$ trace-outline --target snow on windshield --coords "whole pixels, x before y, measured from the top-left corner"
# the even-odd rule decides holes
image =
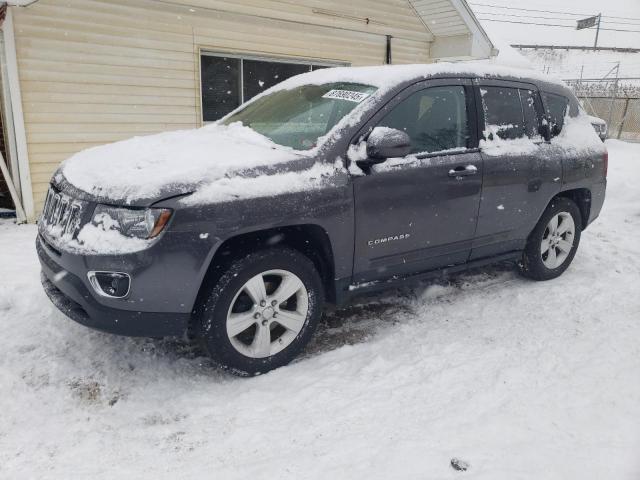
[[[319,141],[329,133],[343,117],[348,116],[351,111],[371,96],[377,88],[367,85],[348,83],[332,83],[324,85],[303,85],[290,90],[279,90],[247,104],[224,118],[220,123],[225,124],[240,122],[280,145],[286,146],[299,150],[309,150],[317,146]]]

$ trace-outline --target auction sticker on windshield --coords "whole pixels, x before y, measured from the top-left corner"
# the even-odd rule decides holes
[[[328,98],[345,100],[353,102],[358,103],[362,102],[369,94],[361,92],[351,91],[345,90],[333,89],[324,94],[321,98]]]

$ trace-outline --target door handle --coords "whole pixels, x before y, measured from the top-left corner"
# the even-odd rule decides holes
[[[449,170],[448,175],[451,177],[460,177],[472,175],[476,174],[478,170],[475,165],[468,165],[466,166],[459,166],[453,169]]]

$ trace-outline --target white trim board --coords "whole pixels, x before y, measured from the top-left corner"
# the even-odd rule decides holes
[[[30,166],[28,156],[27,143],[18,71],[12,10],[17,7],[8,7],[5,20],[2,25],[2,32],[4,43],[6,67],[9,94],[9,99],[13,120],[13,129],[14,133],[18,167],[18,181],[20,189],[22,204],[27,221],[31,222],[35,221],[35,215],[33,193],[31,181]]]

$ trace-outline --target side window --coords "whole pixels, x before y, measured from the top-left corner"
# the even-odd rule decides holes
[[[517,88],[497,87],[484,86],[480,88],[484,113],[485,125],[484,137],[490,139],[495,135],[502,139],[514,139],[522,137],[525,133],[523,113],[519,92]]]
[[[426,153],[466,147],[469,136],[465,91],[464,86],[437,86],[416,92],[402,101],[389,112],[378,125],[392,128],[406,132],[411,139],[412,148],[411,153]]]
[[[551,128],[552,136],[558,135],[561,131],[564,123],[564,119],[569,105],[569,99],[561,95],[554,94],[543,92],[543,96],[547,110],[547,115],[549,119]]]
[[[538,110],[536,99],[537,96],[535,91],[527,89],[521,89],[519,90],[524,117],[524,125],[525,135],[530,138],[535,138],[540,136],[540,120],[542,116]]]

